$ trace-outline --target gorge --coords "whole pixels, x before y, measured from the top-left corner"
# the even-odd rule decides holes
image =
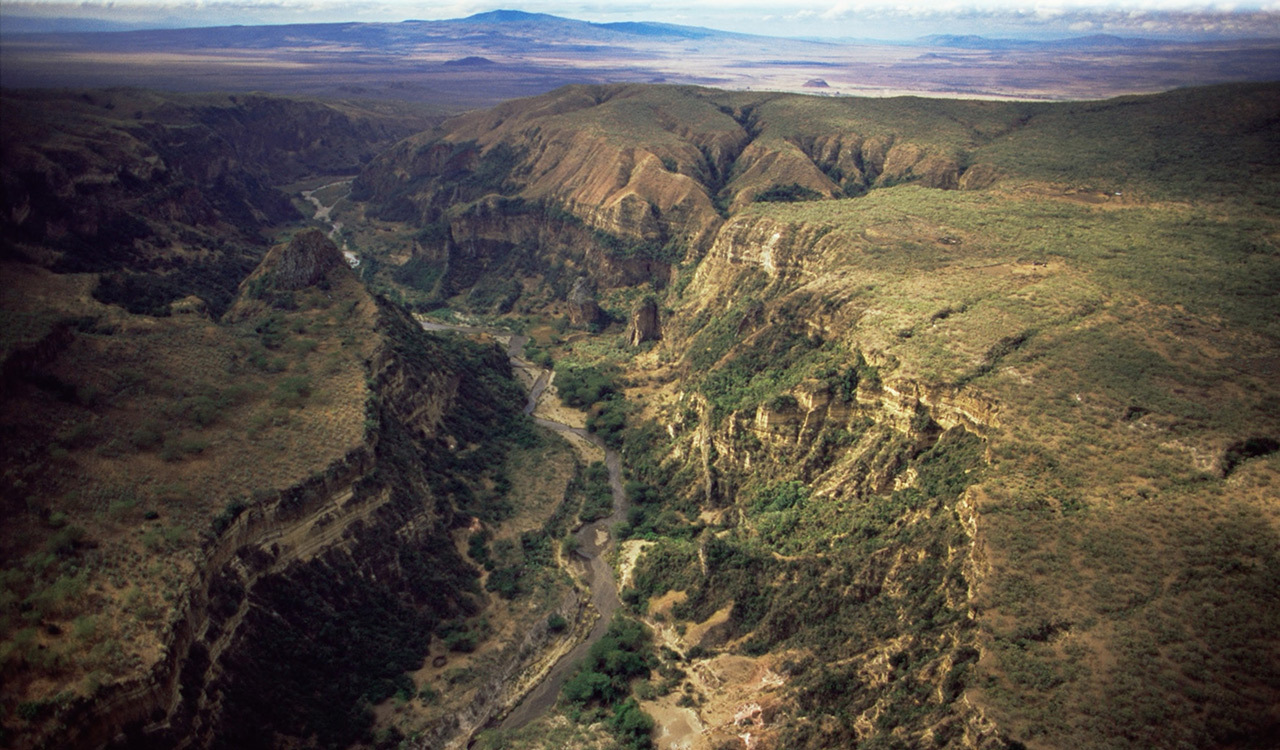
[[[6,93],[0,267],[4,329],[3,565],[0,738],[13,747],[290,747],[1029,748],[1270,747],[1279,735],[1280,395],[1276,383],[1280,273],[1280,86],[1241,83],[1100,101],[1060,103],[834,98],[658,85],[576,85],[451,118],[344,103],[132,91]]]

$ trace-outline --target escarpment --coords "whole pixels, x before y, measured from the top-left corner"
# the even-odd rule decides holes
[[[105,437],[82,438],[63,453],[65,484],[94,488],[134,475],[130,493],[94,517],[53,484],[43,491],[76,526],[51,560],[53,587],[66,586],[68,568],[89,595],[79,602],[58,601],[31,611],[49,641],[38,649],[71,654],[97,670],[88,690],[73,683],[55,697],[43,693],[34,660],[19,653],[5,661],[6,699],[30,707],[6,716],[6,739],[18,747],[275,747],[287,736],[346,747],[367,737],[372,719],[367,703],[402,689],[406,673],[420,669],[431,643],[480,611],[487,601],[476,568],[455,547],[452,528],[482,511],[512,434],[521,430],[524,393],[514,380],[504,351],[427,334],[403,310],[369,295],[320,231],[306,230],[270,251],[222,322],[189,314],[149,321],[98,306],[80,326],[56,325],[33,357],[18,348],[9,359],[14,392],[29,400],[45,380],[69,394],[115,377],[106,365],[129,368],[136,358],[148,367],[106,403],[75,401],[53,409],[61,418],[88,421],[100,432],[125,435],[134,445],[97,451]],[[4,424],[33,440],[50,430],[26,413],[5,405]],[[510,672],[523,668],[533,646],[505,651],[498,666]],[[157,575],[145,577],[131,566],[138,537]],[[130,655],[114,661],[96,642]],[[38,593],[48,582],[34,576],[25,585]],[[173,477],[158,489],[147,471]],[[132,579],[128,596],[105,596]],[[489,695],[489,713],[505,705]],[[82,475],[86,463],[97,467],[97,476]],[[170,414],[169,425],[145,416]],[[200,482],[199,497],[184,482]],[[160,381],[168,391],[149,392]]]
[[[639,474],[652,487],[676,488],[665,511],[705,524],[691,539],[663,533],[664,515],[652,511],[635,524],[647,545],[635,569],[636,592],[678,648],[689,649],[708,670],[725,654],[759,658],[788,653],[784,686],[750,696],[770,708],[768,719],[751,723],[753,740],[781,747],[851,746],[887,735],[912,747],[1006,747],[1041,736],[1046,747],[1114,740],[1145,691],[1114,686],[1136,672],[1174,674],[1183,666],[1162,652],[1145,663],[1127,650],[1122,612],[1180,611],[1178,603],[1211,594],[1158,587],[1155,570],[1189,569],[1153,554],[1105,546],[1104,538],[1158,539],[1163,532],[1137,532],[1156,497],[1180,497],[1182,520],[1160,513],[1185,536],[1213,501],[1171,478],[1156,488],[1122,490],[1167,455],[1171,474],[1216,483],[1211,457],[1222,443],[1177,444],[1156,420],[1124,403],[1152,382],[1113,362],[1076,345],[1083,330],[1109,331],[1131,355],[1159,365],[1170,380],[1145,393],[1187,396],[1186,385],[1206,362],[1160,350],[1144,324],[1114,326],[1108,315],[1138,315],[1153,286],[1123,300],[1095,294],[1115,271],[1091,264],[1087,239],[1043,245],[1046,260],[1025,257],[1029,227],[1048,227],[1074,194],[1019,206],[1026,214],[1002,227],[1003,200],[983,191],[1001,170],[990,164],[961,171],[946,149],[915,148],[901,139],[833,136],[794,143],[834,175],[875,174],[880,187],[848,200],[790,200],[822,184],[800,182],[767,205],[743,206],[723,224],[664,321],[664,340],[637,371],[661,363],[670,384],[655,398],[644,380],[645,414],[662,427],[645,436],[652,455]],[[1027,715],[1062,699],[1084,708],[1101,695],[1120,702],[1053,730]],[[1199,621],[1176,640],[1187,646],[1206,628],[1256,655],[1275,653],[1256,635]],[[1160,738],[1223,736],[1191,714],[1167,712]],[[1235,416],[1203,425],[1202,438],[1240,431],[1258,415],[1229,398]],[[1240,736],[1267,737],[1275,714],[1238,690],[1232,693],[1259,711]],[[1275,516],[1256,495],[1232,510],[1257,519]],[[1260,607],[1255,576],[1243,576],[1232,590]],[[1277,539],[1264,531],[1251,535],[1273,560]],[[738,726],[727,722],[708,736],[728,740]],[[769,106],[759,107],[752,121],[767,129]],[[1088,209],[1073,230],[1104,216]],[[1080,355],[1088,358],[1090,376],[1076,376]],[[1187,235],[1175,241],[1186,253],[1198,242]],[[1151,542],[1176,555],[1181,542]],[[1244,720],[1244,713],[1219,703],[1217,709]],[[1232,658],[1216,648],[1206,663]],[[1069,380],[1077,389],[1045,395]],[[1195,701],[1183,691],[1173,690],[1173,701]],[[1144,498],[1140,509],[1119,498]]]
[[[5,388],[39,409],[4,408],[3,502],[34,531],[5,577],[4,726],[26,745],[245,747],[461,744],[494,719],[586,631],[589,607],[562,573],[577,565],[569,529],[623,489],[626,517],[594,542],[617,544],[619,622],[640,620],[593,644],[597,665],[566,680],[568,711],[477,739],[480,746],[557,743],[570,716],[592,722],[579,733],[712,748],[916,747],[929,749],[1263,747],[1280,725],[1275,574],[1279,567],[1274,309],[1274,86],[1236,87],[1082,104],[823,99],[673,87],[577,86],[448,121],[389,149],[356,180],[312,191],[362,262],[352,273],[319,231],[297,231],[219,306],[183,292],[147,318],[90,296],[94,279],[27,272],[26,284],[65,305],[49,316],[16,309],[22,329],[5,352]],[[541,418],[583,425],[607,461],[581,467],[572,448],[531,437],[504,351],[424,334],[404,311],[364,292],[355,275],[422,310],[452,307],[484,341],[506,329]],[[1160,123],[1159,159],[1149,159],[1151,124]],[[182,483],[215,480],[207,499]],[[1222,109],[1209,129],[1182,126]],[[276,484],[253,484],[268,463]],[[1234,188],[1205,197],[1219,178]]]
[[[449,469],[456,446],[488,440],[518,417],[519,394],[500,351],[432,339],[396,308],[381,306],[372,332],[379,340],[368,363],[365,431],[363,441],[319,474],[291,488],[232,505],[216,518],[199,553],[195,577],[180,591],[166,634],[162,658],[138,681],[107,686],[99,694],[59,708],[53,741],[77,746],[182,747],[275,747],[279,737],[319,736],[329,743],[347,745],[363,737],[372,718],[362,712],[359,700],[420,666],[436,630],[446,621],[474,614],[483,602],[474,568],[458,554],[448,534],[459,511],[449,488],[463,481]],[[480,380],[471,375],[473,366],[494,373]]]
[[[650,280],[662,287],[679,264],[695,262],[721,240],[723,224],[755,203],[808,201],[853,195],[906,182],[936,189],[991,186],[998,173],[989,166],[966,182],[967,151],[983,144],[994,113],[972,107],[936,130],[866,102],[818,104],[800,97],[733,94],[678,87],[572,86],[542,96],[458,117],[400,143],[376,159],[355,182],[353,194],[383,220],[417,223],[428,236],[416,252],[423,257],[449,256],[451,269],[444,297],[514,272],[537,283],[533,266],[504,260],[513,252],[587,273],[604,288],[625,288]],[[849,130],[848,118],[865,125],[865,130]],[[841,125],[834,133],[824,128],[835,121]]]
[[[678,597],[663,618],[687,629],[678,646],[696,654],[789,654],[768,718],[753,725],[753,736],[780,747],[825,747],[866,742],[890,716],[895,734],[912,747],[978,746],[982,737],[1001,742],[982,714],[959,701],[981,646],[970,617],[971,576],[984,570],[970,561],[972,537],[958,516],[969,488],[984,472],[984,441],[965,427],[941,428],[929,407],[917,401],[913,418],[905,425],[882,403],[883,389],[864,385],[847,401],[825,388],[803,384],[794,396],[719,416],[696,395],[685,396],[685,409],[701,415],[695,423],[669,425],[674,437],[647,481],[685,488],[705,514],[721,520],[719,533],[703,534],[688,543],[663,538],[641,555],[634,584],[651,605]],[[709,741],[728,741],[734,727],[712,728]]]
[[[327,104],[250,95],[198,96],[119,89],[111,91],[5,92],[4,97],[7,124],[0,167],[0,219],[8,254],[59,273],[102,273],[95,297],[138,313],[164,315],[169,304],[193,293],[205,301],[214,318],[223,314],[235,297],[237,284],[258,265],[273,227],[302,218],[288,197],[275,187],[307,175],[355,172],[382,147],[431,123],[429,118],[358,113]]]
[[[775,665],[774,654],[788,654],[778,689],[752,698],[771,708],[751,726],[753,740],[780,747],[854,746],[890,726],[902,743],[919,747],[975,746],[1003,741],[981,712],[960,700],[982,648],[972,620],[971,595],[986,568],[972,560],[974,521],[961,522],[971,489],[988,472],[988,440],[1000,433],[998,400],[978,389],[917,380],[898,367],[904,350],[866,348],[859,331],[866,325],[862,281],[835,272],[850,259],[849,238],[818,222],[787,222],[749,212],[727,221],[702,261],[655,351],[677,359],[680,377],[646,406],[664,438],[649,437],[652,454],[638,473],[638,481],[671,498],[667,507],[708,527],[693,537],[663,536],[657,512],[637,523],[656,539],[638,556],[633,595],[662,612],[654,627],[674,626],[665,636],[707,669],[729,654]],[[736,724],[707,727],[706,743],[733,742]],[[705,686],[708,717],[726,710],[711,683]]]

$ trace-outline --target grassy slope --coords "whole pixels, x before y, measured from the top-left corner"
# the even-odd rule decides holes
[[[425,124],[415,106],[322,104],[257,96],[178,96],[120,89],[106,92],[5,92],[4,195],[8,210],[0,262],[0,356],[5,362],[0,422],[9,438],[0,450],[0,496],[7,521],[0,532],[0,738],[23,740],[78,698],[95,695],[101,686],[143,675],[167,649],[176,606],[197,577],[202,549],[238,508],[320,473],[364,441],[369,426],[367,364],[378,338],[373,332],[375,304],[360,283],[343,267],[334,271],[323,284],[279,297],[277,307],[218,321],[241,280],[261,260],[267,235],[282,229],[272,222],[295,215],[268,185],[331,169],[350,171],[376,144]],[[171,315],[132,314],[120,306],[143,301],[142,290],[159,290],[143,309],[169,313],[169,301],[200,294],[173,308]],[[145,279],[115,294],[103,294],[104,279]],[[128,232],[114,232],[119,216],[129,216]]]
[[[1280,270],[1277,248],[1275,87],[1222,88],[1138,100],[1032,109],[1024,127],[974,151],[972,158],[996,164],[1008,177],[994,190],[968,194],[898,186],[855,200],[752,207],[747,213],[786,225],[819,225],[827,233],[792,284],[801,292],[844,301],[842,342],[880,355],[882,376],[935,384],[958,383],[999,403],[999,427],[989,436],[992,477],[977,488],[981,552],[989,571],[972,604],[981,617],[985,658],[971,694],[1017,739],[1039,746],[1140,747],[1262,742],[1276,727],[1275,698],[1280,688],[1274,580],[1280,569],[1280,510],[1275,506],[1276,456],[1249,461],[1229,473],[1231,451],[1252,438],[1280,435],[1280,396],[1273,383]]]
[[[328,297],[314,290],[302,295],[302,310],[276,315],[269,336],[260,331],[264,317],[222,327],[197,314],[150,320],[75,295],[76,278],[4,267],[6,277],[20,282],[26,305],[40,300],[39,313],[78,320],[67,346],[28,375],[11,381],[0,419],[13,437],[4,450],[5,492],[3,647],[6,708],[52,700],[55,693],[91,695],[99,686],[146,670],[164,642],[169,610],[193,574],[198,550],[222,508],[307,479],[362,442],[365,345],[347,332],[368,323],[369,303],[353,277],[335,281]]]
[[[975,600],[991,655],[977,693],[1017,738],[1088,746],[1216,744],[1254,735],[1277,719],[1258,712],[1280,691],[1273,580],[1280,568],[1275,457],[1254,460],[1224,478],[1228,451],[1251,438],[1280,435],[1280,398],[1271,379],[1277,340],[1275,289],[1280,288],[1274,221],[1246,208],[1213,205],[1085,204],[1060,196],[965,194],[899,187],[853,201],[761,208],[757,213],[779,221],[830,225],[824,247],[837,247],[801,289],[826,295],[848,294],[853,276],[860,315],[843,339],[895,362],[881,374],[930,383],[959,383],[1000,403],[999,428],[988,437],[994,477],[976,490],[990,574]],[[1012,348],[1000,344],[1020,334],[1027,340]]]
[[[873,357],[886,383],[955,386],[999,405],[987,439],[989,471],[969,495],[978,508],[978,578],[970,605],[979,618],[982,659],[967,693],[1013,739],[1041,747],[1264,746],[1275,730],[1280,678],[1274,582],[1280,572],[1280,510],[1274,505],[1280,462],[1274,454],[1236,462],[1253,445],[1280,435],[1280,394],[1273,383],[1280,332],[1275,314],[1280,277],[1276,205],[1280,144],[1275,86],[1226,86],[1137,99],[1067,105],[853,101],[722,95],[731,109],[754,105],[757,140],[784,144],[834,131],[909,140],[999,173],[995,187],[967,193],[908,185],[874,190],[859,199],[752,205],[739,211],[732,224],[754,222],[811,239],[795,269],[776,280],[707,276],[667,302],[678,309],[664,323],[669,341],[642,358],[635,376],[656,365],[685,359],[689,386],[726,394],[724,404],[752,410],[860,350]],[[769,325],[780,326],[789,314],[819,323],[828,342],[816,350],[774,348],[774,359],[755,360],[747,380],[732,370],[756,346],[736,343],[752,300],[762,300]],[[798,521],[801,539],[864,522],[818,499]],[[576,356],[593,359],[600,348],[577,344]],[[616,364],[626,357],[612,348],[604,356]]]

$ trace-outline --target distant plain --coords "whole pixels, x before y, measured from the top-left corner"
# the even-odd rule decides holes
[[[703,85],[736,90],[770,90],[832,95],[892,96],[896,95],[1033,100],[1096,99],[1232,81],[1280,80],[1280,42],[1266,39],[1187,43],[1096,37],[1050,42],[1026,42],[968,37],[932,37],[911,43],[819,41],[754,36],[663,24],[594,24],[549,16],[485,14],[451,21],[204,28],[100,33],[9,34],[0,45],[0,84],[7,88],[131,86],[180,91],[245,91],[326,97],[393,99],[435,103],[444,110],[459,111],[544,92],[569,83],[659,82]]]

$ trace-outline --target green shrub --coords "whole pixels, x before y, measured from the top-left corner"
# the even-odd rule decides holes
[[[575,675],[563,685],[562,691],[567,701],[583,708],[590,706],[611,706],[625,699],[629,692],[629,682],[632,678],[646,676],[653,666],[652,635],[646,627],[638,621],[616,615],[604,636],[592,646]]]
[[[809,496],[809,489],[800,481],[791,481],[775,483],[759,490],[750,503],[751,510],[756,513],[783,511],[803,507]]]
[[[585,524],[606,517],[612,513],[614,508],[614,500],[609,481],[608,470],[603,462],[596,461],[587,467],[583,480],[583,487],[584,499],[579,515],[580,520]]]
[[[629,698],[616,708],[614,714],[609,723],[610,727],[618,738],[623,747],[638,750],[647,750],[652,747],[651,734],[655,724],[654,719],[641,710],[634,698]]]
[[[555,363],[555,384],[561,398],[567,405],[579,408],[586,408],[618,393],[618,388],[611,374],[596,367],[566,360]]]
[[[130,434],[130,441],[134,447],[140,450],[151,450],[159,447],[164,442],[164,435],[162,427],[155,420],[148,420]]]
[[[59,557],[68,557],[76,552],[86,535],[85,529],[79,526],[66,526],[61,528],[48,539],[45,544],[46,551]]]
[[[310,377],[299,375],[283,378],[276,388],[273,394],[273,400],[277,405],[288,408],[300,408],[312,394],[313,385]]]
[[[587,427],[589,431],[600,436],[608,446],[616,449],[622,447],[624,431],[627,425],[627,408],[626,403],[620,396],[606,400],[599,404],[587,418]]]
[[[522,567],[513,566],[495,569],[489,576],[486,582],[486,590],[494,592],[506,599],[512,599],[526,590],[522,585]]]
[[[791,202],[815,200],[819,199],[823,196],[816,191],[795,183],[783,185],[774,185],[755,195],[754,202]]]
[[[170,435],[165,438],[159,454],[162,459],[169,462],[181,460],[189,455],[202,453],[209,445],[209,441],[195,436]]]

